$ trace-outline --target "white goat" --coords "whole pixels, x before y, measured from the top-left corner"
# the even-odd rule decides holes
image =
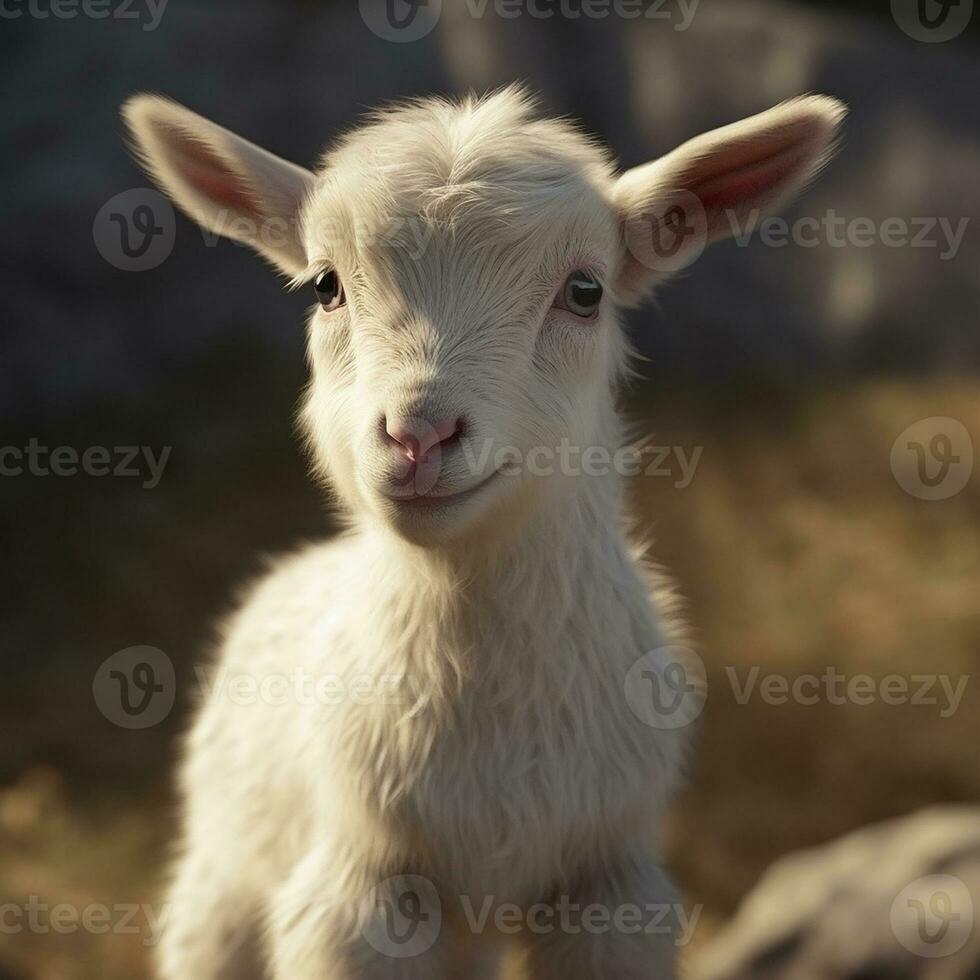
[[[558,446],[619,448],[622,435],[613,397],[630,353],[616,314],[714,240],[790,199],[828,158],[844,109],[830,97],[808,96],[693,140],[661,159],[616,176],[608,155],[566,122],[538,119],[520,89],[454,102],[432,99],[386,110],[342,139],[315,174],[287,163],[166,99],[138,95],[123,110],[143,161],[180,207],[209,230],[250,244],[297,283],[312,282],[318,302],[308,325],[312,377],[302,417],[317,464],[349,517],[349,532],[279,562],[228,624],[221,663],[190,738],[183,774],[185,828],[159,967],[166,980],[273,975],[278,980],[364,980],[492,977],[514,905],[527,915],[512,948],[525,976],[549,979],[672,977],[674,941],[621,911],[671,907],[673,893],[658,859],[657,827],[683,762],[686,730],[629,709],[628,675],[645,653],[670,647],[672,631],[620,529],[624,494],[614,466],[593,468],[593,477],[558,463]],[[651,659],[653,675],[675,662],[669,652]]]

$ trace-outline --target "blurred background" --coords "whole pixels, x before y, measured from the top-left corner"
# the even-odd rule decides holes
[[[632,480],[632,498],[657,558],[676,575],[709,674],[709,693],[689,783],[669,818],[668,859],[689,903],[704,907],[694,943],[707,942],[775,857],[928,804],[980,800],[980,505],[971,452],[980,439],[980,207],[980,13],[964,0],[939,28],[922,24],[914,2],[803,3],[786,0],[657,0],[640,17],[585,15],[574,1],[531,5],[555,16],[503,16],[493,0],[431,0],[404,29],[392,26],[383,2],[266,2],[5,0],[0,37],[4,154],[0,159],[0,443],[3,567],[0,781],[0,908],[154,904],[174,829],[173,762],[216,621],[268,556],[331,531],[330,510],[309,477],[292,419],[305,378],[303,321],[310,297],[287,293],[256,256],[161,210],[150,215],[162,230],[145,255],[126,243],[119,212],[139,230],[147,181],[127,154],[117,108],[135,90],[160,91],[285,157],[310,166],[328,142],[367,109],[404,96],[475,91],[525,79],[550,113],[574,115],[631,167],[689,138],[809,90],[830,93],[851,106],[841,155],[786,217],[820,221],[780,247],[760,240],[719,244],[630,319],[630,332],[647,359],[627,405],[653,443],[671,449],[659,472]],[[41,926],[22,929],[22,915],[0,917],[0,980],[146,977],[151,924],[144,909],[131,930]],[[175,667],[174,702],[154,724],[134,728],[105,702],[104,661],[134,645],[158,648]],[[776,700],[742,692],[749,677],[823,675],[831,667],[848,678],[931,677],[935,684],[913,703]],[[76,471],[54,448],[107,449],[115,476]],[[943,694],[940,678],[966,682],[955,708]],[[680,455],[697,465],[686,480]]]

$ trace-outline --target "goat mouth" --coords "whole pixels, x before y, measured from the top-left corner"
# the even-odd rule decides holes
[[[408,512],[428,512],[438,510],[471,499],[499,476],[499,472],[495,471],[475,485],[456,492],[446,493],[430,493],[412,494],[401,496],[392,496],[385,494],[387,500],[401,510]]]

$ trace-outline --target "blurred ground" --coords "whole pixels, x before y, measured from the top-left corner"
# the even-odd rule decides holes
[[[969,379],[929,383],[875,382],[811,390],[716,388],[700,393],[644,390],[633,405],[660,446],[704,447],[691,485],[678,489],[679,472],[634,480],[636,507],[657,538],[654,554],[672,569],[688,599],[689,617],[709,671],[709,694],[691,780],[670,817],[669,859],[690,903],[705,903],[696,942],[705,940],[774,857],[927,803],[980,799],[980,695],[971,677],[958,711],[944,719],[938,705],[766,704],[757,697],[739,705],[724,667],[794,676],[835,666],[848,675],[976,674],[980,658],[980,493],[976,478],[952,500],[917,501],[898,487],[888,463],[897,434],[919,418],[940,415],[960,419],[980,446],[980,396]],[[27,904],[32,894],[48,904],[153,903],[173,826],[170,790],[171,740],[187,718],[179,709],[159,728],[131,733],[111,725],[92,705],[91,677],[106,653],[138,641],[161,647],[175,660],[186,692],[214,611],[223,607],[260,551],[279,548],[324,526],[321,504],[288,435],[289,380],[251,379],[243,365],[235,385],[208,403],[183,408],[210,417],[209,438],[173,461],[175,490],[134,491],[92,479],[73,481],[68,496],[49,479],[21,488],[39,517],[15,537],[11,557],[20,566],[46,569],[43,587],[17,595],[11,625],[22,637],[42,623],[34,649],[44,649],[43,631],[52,602],[67,607],[79,625],[54,657],[8,659],[0,816],[0,903]],[[133,918],[139,934],[0,932],[0,978],[131,980],[143,976],[156,908]],[[273,407],[258,413],[253,403],[257,385]],[[181,410],[176,401],[159,406],[161,417]]]

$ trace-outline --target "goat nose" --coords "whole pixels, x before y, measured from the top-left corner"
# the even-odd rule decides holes
[[[463,432],[463,421],[461,417],[456,416],[429,423],[423,420],[402,420],[386,418],[384,424],[385,430],[390,440],[410,461],[415,462],[424,457],[433,448],[451,442]]]

